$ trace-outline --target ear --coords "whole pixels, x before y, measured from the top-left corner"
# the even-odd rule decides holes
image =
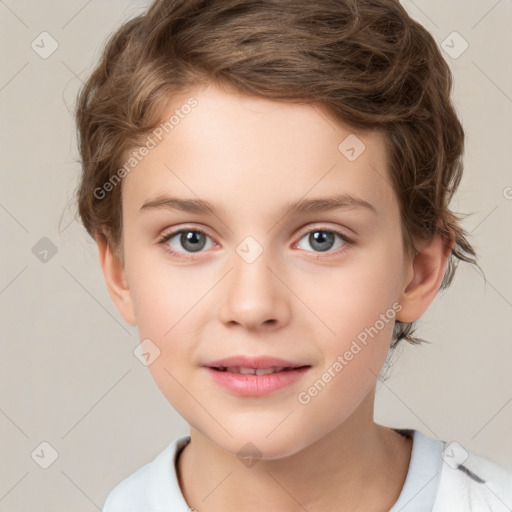
[[[453,240],[436,233],[430,240],[421,244],[413,259],[408,261],[408,275],[404,283],[404,289],[399,300],[402,308],[395,318],[402,322],[414,322],[422,316],[434,299],[441,285],[450,254],[453,247]]]
[[[118,310],[126,322],[131,325],[136,325],[136,321],[130,292],[123,263],[112,247],[105,235],[97,235],[96,242],[98,248],[100,261],[108,291]]]

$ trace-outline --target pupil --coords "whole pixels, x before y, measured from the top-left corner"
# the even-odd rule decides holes
[[[204,237],[201,244],[201,240],[197,241],[202,237],[202,233],[192,231],[188,231],[181,234],[181,243],[184,248],[192,252],[201,250],[204,247],[205,243]]]
[[[334,234],[323,231],[316,231],[310,235],[310,245],[320,251],[324,251],[329,250],[332,244],[334,239]]]
[[[182,232],[181,241],[183,247],[192,252],[199,251],[204,247],[205,243],[202,233],[192,231]],[[320,251],[326,251],[330,249],[334,240],[334,235],[331,233],[323,231],[317,231],[310,234],[310,242],[311,246]]]

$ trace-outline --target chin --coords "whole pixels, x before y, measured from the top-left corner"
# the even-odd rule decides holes
[[[253,460],[264,460],[269,461],[282,459],[294,455],[317,440],[314,438],[308,439],[298,426],[291,428],[286,428],[279,426],[276,431],[269,434],[273,429],[261,429],[256,428],[248,429],[233,429],[227,428],[233,437],[223,435],[221,439],[209,438],[223,450],[241,459],[242,462],[249,461],[249,468]],[[297,432],[302,432],[298,436]]]

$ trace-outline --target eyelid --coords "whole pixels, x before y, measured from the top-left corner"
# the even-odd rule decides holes
[[[340,235],[348,241],[353,242],[351,236],[346,234],[344,230],[354,232],[347,228],[334,227],[326,225],[325,223],[311,223],[302,228],[301,228],[295,236],[301,238],[306,234],[316,231],[331,231]],[[195,231],[203,234],[209,237],[213,241],[214,237],[209,234],[207,229],[191,225],[187,225],[176,228],[169,228],[168,230],[164,230],[164,233],[157,238],[160,243],[163,239],[168,239],[184,231]]]
[[[324,223],[310,223],[300,230],[294,238],[297,238],[293,245],[294,248],[305,235],[318,231],[323,231],[332,233],[339,236],[344,242],[341,248],[325,251],[326,252],[305,251],[303,252],[314,254],[317,260],[320,256],[322,259],[339,256],[352,247],[355,243],[351,236],[347,236],[343,228],[329,226]],[[218,246],[213,237],[209,235],[208,230],[204,228],[190,225],[185,225],[167,230],[159,237],[157,243],[168,253],[173,257],[184,260],[194,260],[194,254],[200,254],[207,251],[200,251],[197,253],[191,253],[184,251],[177,251],[171,248],[167,244],[168,241],[181,233],[188,231],[192,231],[200,233],[208,237],[213,242],[214,246]]]
[[[177,235],[183,232],[190,231],[198,232],[208,237],[217,245],[212,236],[208,232],[205,228],[194,226],[188,225],[184,225],[186,226],[181,226],[177,228],[170,228],[166,230],[160,235],[158,236],[157,243],[163,243],[167,241]]]
[[[167,243],[173,238],[183,232],[192,231],[200,233],[211,239],[214,246],[219,245],[214,241],[213,237],[208,234],[207,230],[193,226],[183,226],[175,228],[170,228],[164,231],[163,234],[158,237],[157,241],[157,245],[161,247],[164,251],[172,257],[185,262],[194,260],[194,253],[189,253],[185,251],[177,251],[171,248]],[[200,251],[196,254],[200,254],[207,251]]]
[[[305,235],[312,232],[317,231],[324,231],[333,232],[338,234],[348,241],[353,242],[352,235],[349,235],[345,232],[349,231],[355,234],[353,231],[348,228],[343,228],[339,226],[331,226],[325,223],[318,222],[320,223],[311,223],[303,228],[301,228],[296,236],[301,238]]]

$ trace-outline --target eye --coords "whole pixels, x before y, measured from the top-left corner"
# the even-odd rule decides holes
[[[207,234],[203,230],[196,228],[183,228],[164,234],[158,243],[163,246],[164,250],[173,256],[186,259],[192,254],[199,253],[205,249],[209,249],[216,245]],[[353,242],[341,232],[330,228],[316,228],[305,233],[296,245],[301,249],[310,250],[306,247],[301,246],[302,239],[313,248],[313,252],[327,252],[336,254],[345,250]],[[211,240],[208,246],[208,240]]]
[[[186,253],[196,253],[201,251],[206,247],[207,249],[214,245],[207,247],[207,240],[209,237],[205,232],[197,228],[191,229],[185,228],[165,234],[159,242],[170,253],[179,257],[187,257]],[[184,251],[180,250],[180,247],[186,250]]]
[[[342,250],[352,242],[342,233],[336,230],[320,228],[308,231],[299,241],[298,244],[299,248],[304,249],[304,247],[300,247],[301,240],[306,240],[306,243],[310,245],[315,252],[325,252],[329,251],[334,252],[339,252],[335,249],[340,249]],[[336,238],[338,238],[339,242],[337,247],[333,247],[336,242]]]

